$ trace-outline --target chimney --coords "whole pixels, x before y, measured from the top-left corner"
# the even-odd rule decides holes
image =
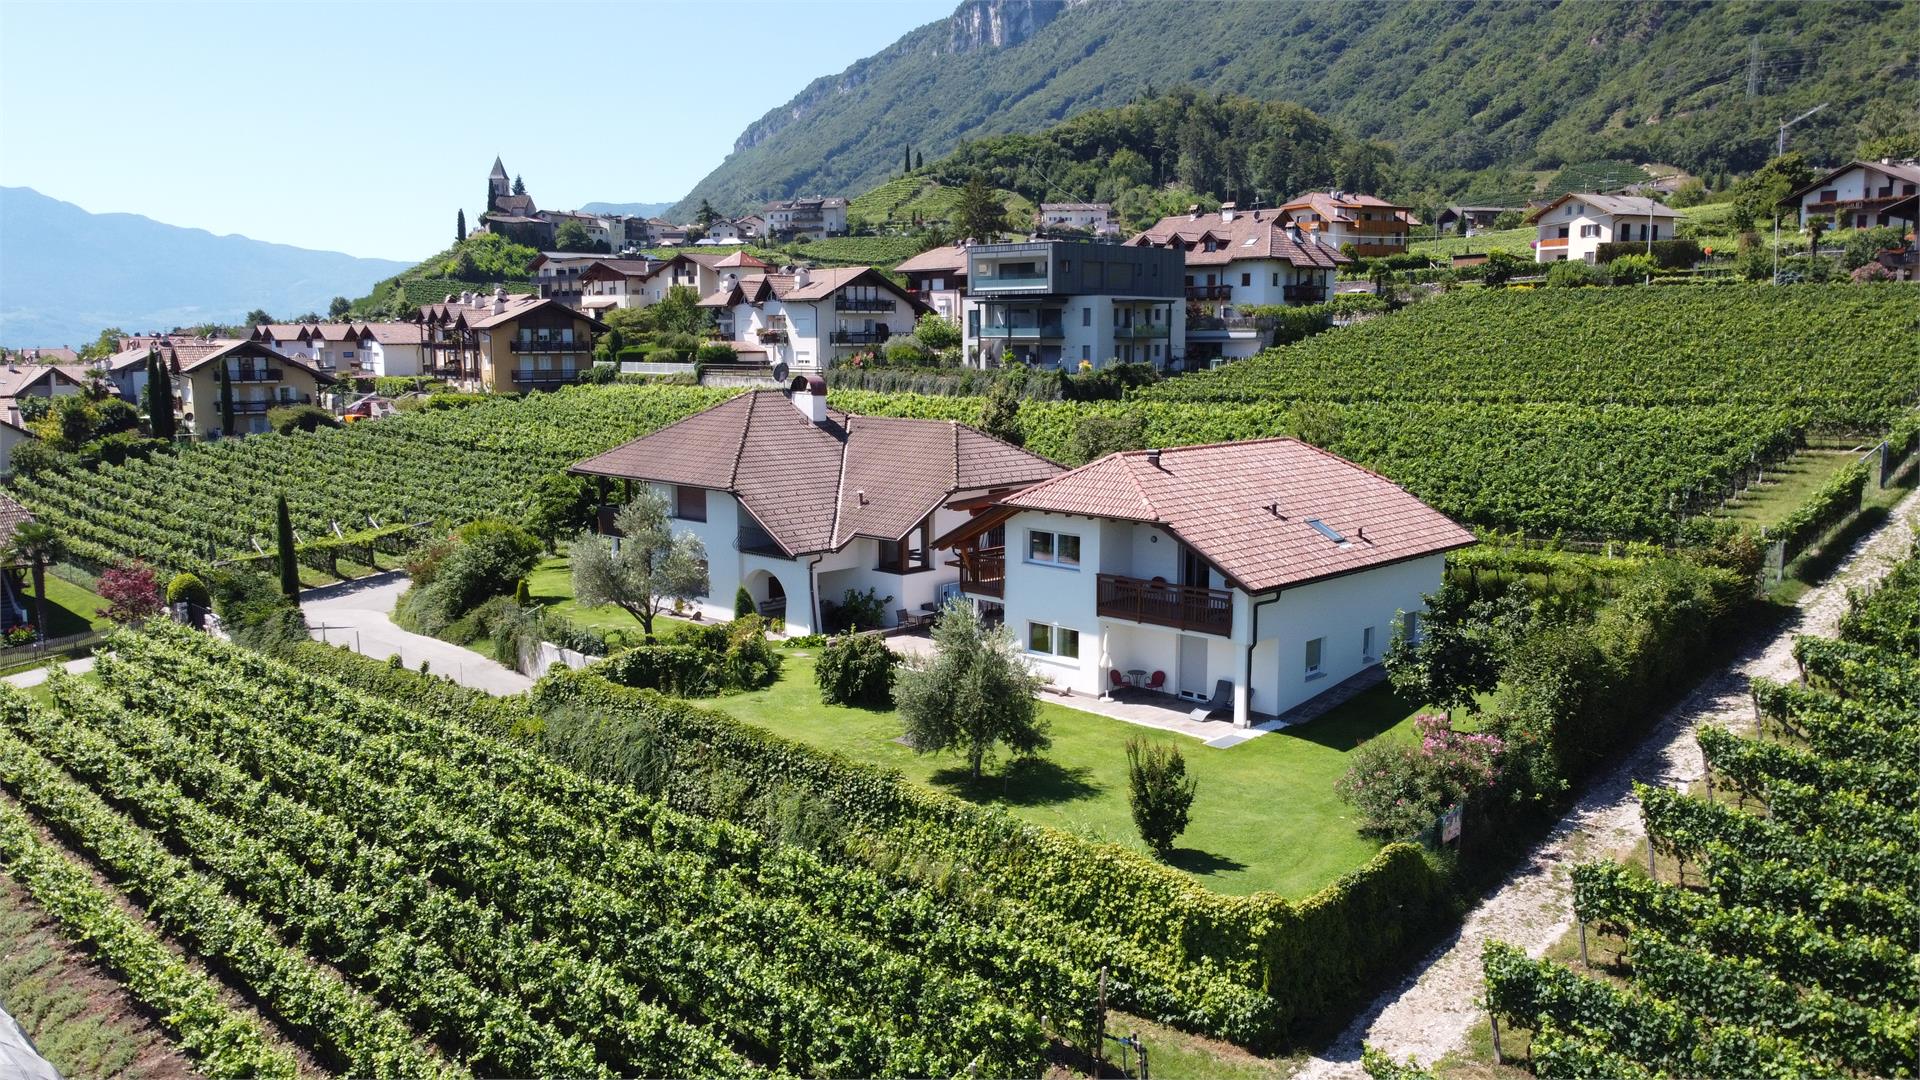
[[[1223,223],[1229,223],[1234,220],[1237,209],[1237,204],[1233,202],[1223,202],[1220,208],[1220,215]]]
[[[795,375],[789,385],[790,399],[798,411],[814,424],[824,424],[827,420],[827,385],[820,375]]]
[[[807,287],[810,283],[810,269],[805,265],[796,266],[794,277],[796,287],[803,288]]]
[[[1153,449],[1149,449],[1146,454],[1146,460],[1151,467],[1158,469],[1161,467],[1161,451],[1157,448]]]
[[[1188,211],[1190,220],[1196,220],[1199,216],[1199,204],[1190,204]]]

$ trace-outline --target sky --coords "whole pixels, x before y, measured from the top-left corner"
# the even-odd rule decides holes
[[[569,209],[591,201],[675,201],[724,159],[740,131],[820,76],[836,73],[917,27],[951,14],[957,0],[720,0],[631,3],[383,0],[379,3],[260,1],[222,3],[0,0],[0,185],[29,187],[96,213],[129,211],[172,224],[360,256],[416,261],[448,246],[460,207],[476,215],[496,154],[542,208]]]

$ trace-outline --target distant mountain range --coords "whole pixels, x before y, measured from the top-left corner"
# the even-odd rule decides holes
[[[819,78],[743,131],[729,156],[669,212],[683,219],[705,198],[723,213],[801,194],[855,196],[900,173],[909,148],[931,163],[964,141],[994,134],[1034,132],[1090,109],[1109,108],[1179,86],[1301,104],[1357,139],[1385,141],[1397,152],[1403,196],[1429,188],[1444,198],[1471,185],[1508,182],[1485,174],[1553,170],[1571,162],[1610,158],[1670,164],[1691,171],[1750,171],[1771,155],[1776,123],[1825,101],[1822,119],[1795,128],[1793,145],[1817,160],[1844,159],[1876,125],[1911,122],[1911,88],[1920,77],[1920,50],[1913,35],[1920,4],[1879,0],[1553,3],[1530,0],[1228,0],[1187,4],[1140,0],[964,0],[949,18],[921,27],[838,74]],[[1180,148],[1180,153],[1244,153],[1230,143]]]
[[[583,213],[606,214],[649,218],[656,217],[673,205],[671,202],[641,203],[637,202],[621,203],[595,201],[585,204],[578,209]]]
[[[332,296],[361,296],[376,282],[409,267],[408,263],[313,250],[164,224],[136,214],[95,214],[27,188],[0,187],[0,344],[10,347],[82,346],[108,327],[145,331],[212,322],[235,323],[256,307],[283,318],[311,311],[324,313]]]

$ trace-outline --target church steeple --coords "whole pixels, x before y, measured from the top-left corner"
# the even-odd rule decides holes
[[[491,199],[510,195],[511,186],[509,177],[500,158],[497,156],[489,177],[489,190]]]

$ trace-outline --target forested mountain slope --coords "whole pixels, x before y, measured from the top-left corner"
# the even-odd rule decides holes
[[[1795,145],[1817,159],[1848,156],[1865,135],[1913,121],[1898,110],[1920,73],[1920,6],[1912,2],[1677,2],[1559,3],[1521,2],[1419,3],[1364,0],[1230,0],[1201,4],[1095,0],[1063,5],[1042,0],[966,0],[950,19],[923,27],[837,75],[823,77],[746,129],[731,155],[669,215],[684,218],[704,197],[725,211],[796,193],[857,195],[899,170],[908,144],[931,162],[966,139],[997,133],[1036,131],[1086,109],[1111,106],[1178,85],[1300,103],[1359,139],[1388,141],[1424,184],[1463,186],[1468,172],[1500,167],[1545,168],[1602,157],[1670,163],[1693,170],[1754,168],[1771,153],[1776,123],[1818,103],[1830,103],[1820,118],[1794,129]]]

